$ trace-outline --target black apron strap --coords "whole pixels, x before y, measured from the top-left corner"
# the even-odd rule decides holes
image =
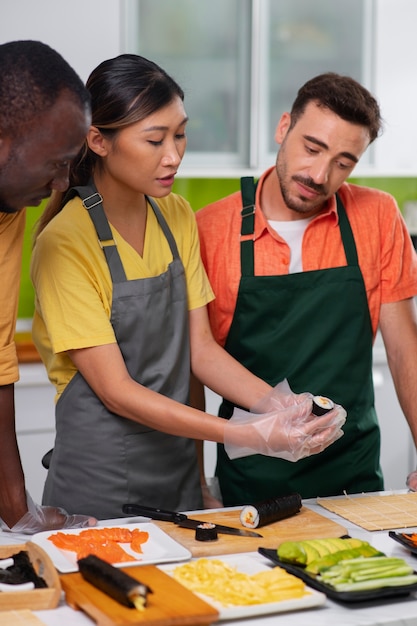
[[[241,214],[242,218],[241,227],[241,237],[243,237],[240,244],[241,248],[241,276],[254,276],[254,238],[253,238],[255,226],[255,205],[256,185],[253,177],[243,177],[241,180],[242,208]],[[245,238],[249,236],[251,238]]]
[[[344,206],[338,194],[336,194],[337,209],[338,213],[340,230],[348,266],[358,266],[358,256],[353,234]]]

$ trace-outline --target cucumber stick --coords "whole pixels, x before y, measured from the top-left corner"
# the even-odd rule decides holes
[[[357,591],[377,589],[382,587],[395,586],[399,586],[417,583],[417,575],[413,574],[413,569],[402,558],[388,557],[372,557],[370,558],[361,558],[342,561],[324,571],[319,575],[318,580],[332,586],[338,591]]]

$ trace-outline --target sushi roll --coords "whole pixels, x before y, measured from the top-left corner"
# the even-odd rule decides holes
[[[195,539],[198,541],[214,541],[218,539],[218,535],[216,525],[212,523],[203,523],[196,526]]]
[[[243,508],[240,514],[240,521],[243,526],[249,528],[257,528],[286,518],[296,514],[300,511],[302,504],[300,494],[296,493],[286,496],[278,497],[265,500],[252,505],[248,505]]]
[[[148,593],[153,593],[150,588],[126,573],[94,555],[91,554],[86,557],[82,558],[77,561],[80,573],[85,580],[108,595],[119,603],[130,608],[135,608],[142,611],[146,605]]]
[[[319,396],[314,396],[313,401],[312,414],[316,416],[320,416],[325,414],[333,409],[335,405],[333,401],[327,397]]]

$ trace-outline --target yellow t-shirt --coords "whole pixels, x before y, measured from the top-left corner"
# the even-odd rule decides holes
[[[31,276],[36,293],[33,326],[33,339],[47,369],[49,377],[60,395],[77,370],[67,355],[66,350],[116,343],[116,339],[110,321],[112,298],[112,285],[109,270],[92,221],[78,196],[70,201],[48,225],[38,238],[32,255]],[[194,213],[189,205],[181,196],[172,194],[156,201],[176,241],[180,257],[185,269],[189,310],[204,306],[214,297],[200,258],[199,242]],[[157,276],[166,271],[168,265],[172,260],[172,253],[152,209],[148,208],[143,257],[139,255],[120,235],[111,225],[112,232],[128,280]]]
[[[14,339],[18,304],[22,257],[22,252],[26,215],[25,209],[12,214],[0,213],[0,256],[1,278],[0,313],[0,385],[7,385],[16,382],[19,378],[17,354]]]

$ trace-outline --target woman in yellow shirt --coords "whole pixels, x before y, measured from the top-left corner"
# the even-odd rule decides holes
[[[195,441],[206,439],[250,447],[253,452],[294,456],[317,453],[340,436],[345,412],[339,407],[317,422],[310,419],[311,394],[280,393],[239,365],[213,340],[205,306],[214,297],[200,260],[198,236],[193,211],[184,199],[170,192],[186,146],[186,118],[181,87],[157,65],[137,55],[122,55],[99,64],[86,83],[92,98],[93,120],[84,146],[70,170],[70,191],[65,198],[56,193],[41,220],[33,253],[32,278],[36,292],[36,308],[33,327],[33,338],[57,390],[56,438],[42,502],[102,519],[121,516],[123,504],[130,501],[161,508],[185,510],[203,506]],[[206,385],[244,407],[252,407],[262,400],[264,426],[255,414],[243,425],[205,414],[188,406],[190,370]]]

